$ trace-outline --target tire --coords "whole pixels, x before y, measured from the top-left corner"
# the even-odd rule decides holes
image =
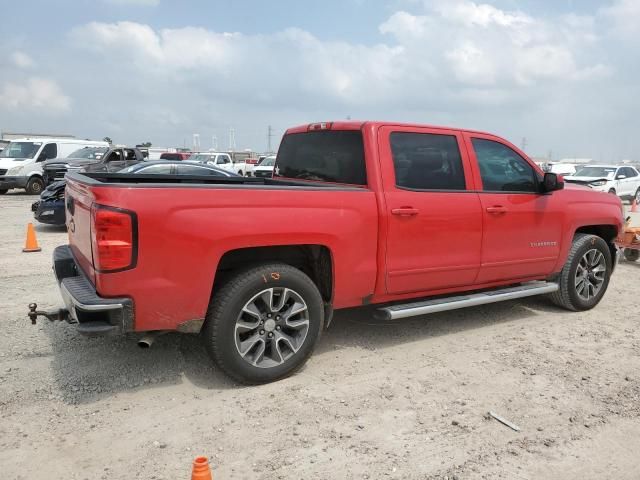
[[[632,199],[632,203],[635,199],[635,203],[640,204],[640,186],[635,193],[634,197]]]
[[[8,189],[0,189],[0,195],[3,195],[7,193],[8,191]]]
[[[616,195],[616,190],[612,188],[613,189],[611,189],[607,192],[610,194]]]
[[[241,171],[240,169],[237,173],[238,175],[243,176],[244,176],[243,173],[242,169]]]
[[[551,300],[557,305],[572,311],[584,311],[594,308],[600,301],[607,289],[612,268],[612,262],[611,253],[607,244],[601,237],[588,234],[576,234],[573,241],[567,260],[561,272],[558,281],[560,289],[550,295]],[[603,260],[598,269],[601,265],[605,268],[597,291],[594,290],[593,295],[589,298],[584,298],[584,292],[580,295],[578,287],[583,287],[584,283],[597,281],[596,277],[602,270],[588,270],[586,277],[581,277],[578,270],[584,271],[584,260],[587,254],[592,255],[593,251],[597,252],[593,256]],[[589,297],[590,290],[587,283],[587,292],[585,296]]]
[[[233,379],[246,384],[263,384],[287,377],[303,366],[313,351],[324,325],[324,309],[322,297],[313,281],[303,272],[289,265],[277,263],[256,266],[239,272],[227,279],[223,287],[212,296],[202,334],[207,350],[217,366]],[[286,313],[305,306],[306,309],[287,317]],[[283,307],[277,309],[282,301]]]
[[[44,183],[42,179],[38,177],[33,177],[28,180],[25,190],[26,189],[27,194],[32,195],[40,195],[44,189]]]
[[[633,262],[637,261],[640,257],[640,250],[630,249],[631,248],[626,248],[623,253],[626,260],[632,262]]]

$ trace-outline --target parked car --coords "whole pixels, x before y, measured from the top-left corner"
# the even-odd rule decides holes
[[[179,161],[188,160],[192,156],[192,152],[165,152],[160,155],[160,159],[163,160],[170,160]]]
[[[213,176],[222,177],[239,177],[232,172],[207,164],[200,164],[196,162],[188,161],[164,161],[149,161],[128,167],[118,173],[150,174],[173,175]]]
[[[143,153],[138,148],[118,147],[113,147],[106,149],[82,149],[75,152],[68,158],[58,158],[46,161],[43,165],[43,176],[46,185],[65,178],[65,176],[69,171],[92,172],[116,172],[126,167],[145,161]]]
[[[117,173],[121,173],[175,175],[209,175],[227,177],[237,177],[234,173],[230,172],[208,165],[195,165],[191,166],[188,162],[176,161],[146,161],[127,167]],[[41,196],[40,200],[33,203],[31,209],[34,213],[34,218],[38,221],[42,223],[54,225],[65,225],[65,211],[64,198],[66,182],[64,179],[53,183],[46,187]]]
[[[585,185],[595,190],[614,194],[624,199],[635,200],[640,203],[640,174],[638,170],[631,166],[601,165],[588,165],[577,170],[574,175],[565,177],[566,182]]]
[[[65,157],[80,148],[89,147],[108,147],[108,143],[103,141],[94,141],[65,138],[30,137],[12,140],[0,154],[0,194],[4,194],[11,188],[24,188],[28,194],[39,195],[46,186],[43,177],[43,162],[51,159]]]
[[[393,123],[348,121],[305,125],[287,130],[280,144],[275,178],[171,178],[150,190],[143,176],[104,173],[94,174],[69,173],[66,204],[70,243],[54,250],[54,269],[66,307],[63,311],[41,312],[31,305],[30,318],[69,319],[80,333],[94,335],[163,331],[199,333],[215,363],[230,376],[247,384],[275,381],[294,372],[308,360],[323,329],[330,323],[334,310],[374,304],[377,316],[389,320],[543,294],[567,310],[582,311],[596,307],[605,293],[618,256],[614,240],[623,227],[623,210],[619,198],[577,185],[566,186],[555,173],[543,173],[521,150],[496,135],[465,130]]]
[[[542,166],[543,172],[550,172],[565,176],[574,175],[577,169],[576,165],[567,163],[557,163],[553,162],[551,163],[547,163]]]
[[[253,175],[258,178],[269,178],[273,176],[274,169],[276,158],[276,156],[268,156],[263,159],[253,170]]]
[[[66,181],[61,180],[52,183],[46,187],[44,191],[40,194],[40,199],[32,204],[31,209],[34,214],[34,218],[41,223],[59,226],[65,225],[65,209],[64,200]]]

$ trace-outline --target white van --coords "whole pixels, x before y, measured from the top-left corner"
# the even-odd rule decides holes
[[[40,194],[44,187],[42,176],[42,162],[48,159],[59,158],[64,158],[75,151],[85,147],[109,147],[109,143],[102,141],[93,141],[69,138],[33,138],[13,139],[0,154],[0,195],[5,193],[11,188],[24,188],[28,194]]]

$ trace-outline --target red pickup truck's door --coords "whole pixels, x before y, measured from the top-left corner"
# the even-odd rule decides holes
[[[556,263],[560,250],[563,215],[561,202],[556,201],[557,195],[539,193],[537,172],[533,165],[512,147],[497,137],[479,134],[465,134],[465,140],[476,178],[475,183],[481,187],[480,198],[484,217],[481,267],[477,282],[482,283],[551,274]]]
[[[479,198],[473,187],[472,173],[461,134],[453,130],[387,126],[379,130],[379,150],[387,217],[386,260],[386,287],[389,294],[427,291],[473,284],[479,270],[481,249],[482,217]]]

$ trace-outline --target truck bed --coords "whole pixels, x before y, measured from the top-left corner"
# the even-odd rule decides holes
[[[124,184],[128,187],[139,185],[147,188],[152,186],[175,185],[186,185],[213,186],[220,188],[254,187],[259,188],[283,188],[287,189],[294,188],[332,190],[364,190],[360,187],[307,180],[300,180],[246,177],[222,177],[194,175],[171,175],[149,174],[114,173],[98,172],[100,173],[70,173],[66,177],[90,186],[118,186]]]

